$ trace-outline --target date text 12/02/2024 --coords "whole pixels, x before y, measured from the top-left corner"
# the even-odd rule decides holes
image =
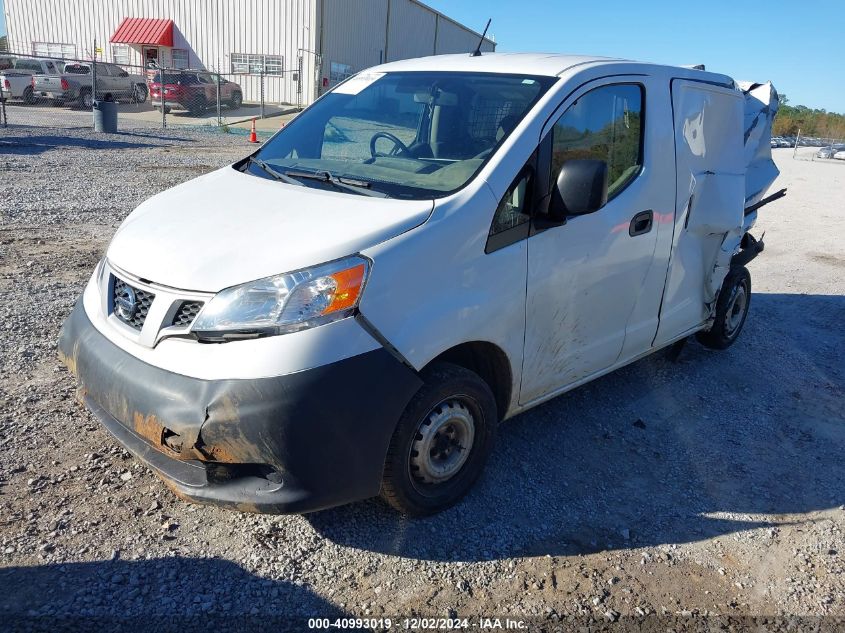
[[[308,623],[308,629],[347,629],[356,630],[362,628],[376,630],[385,630],[396,629],[413,631],[424,630],[466,630],[470,629],[487,630],[527,630],[527,624],[523,620],[507,618],[481,617],[473,620],[466,618],[336,618],[309,618]]]

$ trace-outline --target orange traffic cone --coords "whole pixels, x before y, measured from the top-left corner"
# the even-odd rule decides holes
[[[251,143],[258,143],[255,124],[256,120],[254,117],[252,120],[252,125],[248,141]]]

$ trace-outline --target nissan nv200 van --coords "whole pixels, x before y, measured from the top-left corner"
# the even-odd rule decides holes
[[[117,440],[185,499],[253,512],[308,512],[378,495],[409,516],[436,512],[459,500],[482,472],[501,421],[693,334],[708,348],[727,349],[739,336],[750,308],[751,279],[744,265],[763,248],[748,232],[777,173],[769,151],[770,126],[778,100],[770,84],[739,85],[727,76],[699,70],[603,58],[531,54],[443,55],[388,63],[357,74],[330,90],[247,158],[153,196],[126,217],[60,333],[60,356],[78,379],[85,404]]]

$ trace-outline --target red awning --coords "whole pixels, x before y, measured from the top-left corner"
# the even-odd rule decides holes
[[[136,18],[124,18],[111,38],[110,43],[143,44],[173,47],[173,21],[168,19]]]

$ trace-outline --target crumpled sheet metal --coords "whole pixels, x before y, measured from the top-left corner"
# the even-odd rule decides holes
[[[772,159],[770,142],[773,122],[779,106],[777,91],[771,83],[736,82],[744,96],[744,154],[746,169],[745,207],[749,207],[762,199],[779,174],[779,172]]]

